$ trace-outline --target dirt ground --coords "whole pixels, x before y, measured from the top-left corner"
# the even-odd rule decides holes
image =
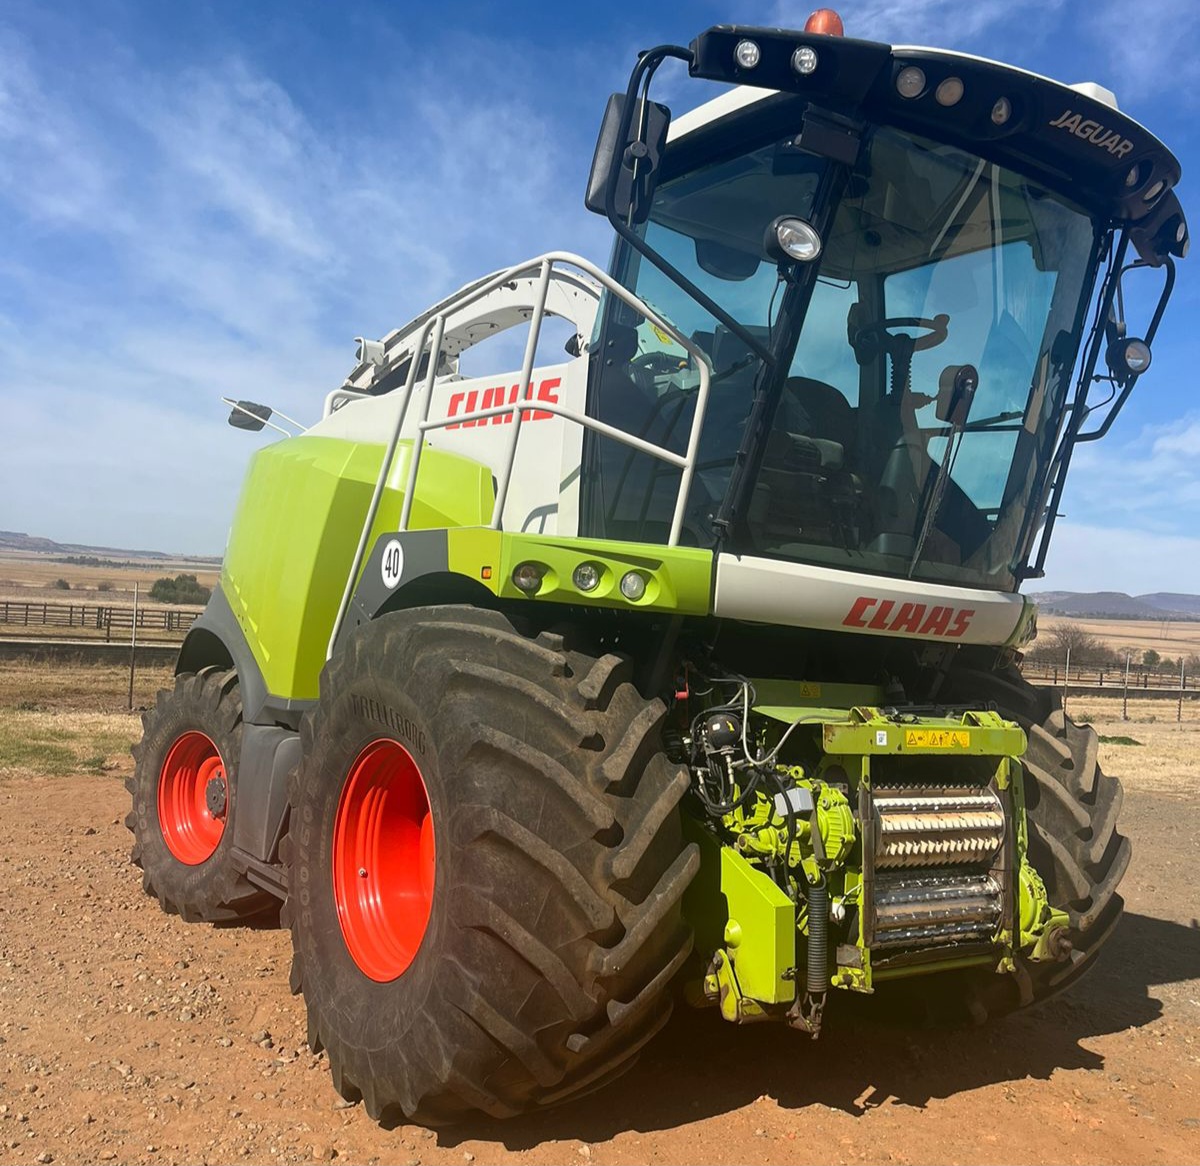
[[[409,1126],[384,1131],[333,1092],[325,1059],[305,1049],[303,1001],[288,994],[289,939],[280,930],[188,925],[161,913],[129,865],[123,742],[137,734],[137,720],[120,714],[119,670],[47,684],[45,674],[0,664],[0,739],[11,742],[6,761],[0,750],[0,819],[7,831],[0,857],[0,1162],[622,1163],[865,1162],[1057,1163],[1200,1162],[1200,904],[1194,865],[1200,848],[1199,725],[1107,721],[1108,708],[1095,709],[1100,733],[1139,742],[1102,746],[1105,766],[1125,781],[1124,829],[1134,840],[1135,858],[1124,886],[1128,910],[1098,969],[1063,998],[985,1029],[950,1032],[873,1019],[868,1001],[838,996],[819,1043],[775,1026],[739,1029],[683,1007],[630,1075],[597,1095],[541,1116],[434,1132]],[[103,717],[101,742],[53,755],[16,746],[48,722],[76,732],[81,711]]]

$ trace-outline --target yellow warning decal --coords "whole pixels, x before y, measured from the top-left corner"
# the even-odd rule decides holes
[[[970,747],[970,732],[963,730],[929,729],[930,730],[910,729],[905,731],[905,747],[940,749],[965,749]]]
[[[809,699],[821,697],[821,687],[820,683],[803,682],[799,686],[799,693],[801,697]]]

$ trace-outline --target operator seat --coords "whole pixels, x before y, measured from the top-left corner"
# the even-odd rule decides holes
[[[857,412],[837,387],[810,377],[789,377],[768,442],[750,508],[751,523],[766,544],[778,544],[796,541],[834,546],[859,546],[869,523],[869,509],[862,480],[857,473]]]

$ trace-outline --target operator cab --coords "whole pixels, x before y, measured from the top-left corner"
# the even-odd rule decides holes
[[[619,223],[613,275],[702,349],[711,366],[711,384],[681,541],[755,556],[1001,590],[1015,589],[1036,534],[1062,433],[1067,398],[1097,278],[1115,263],[1114,219],[1128,230],[1150,266],[1186,251],[1186,225],[1171,192],[1179,167],[1161,144],[1109,108],[1108,126],[1059,112],[1064,96],[1087,113],[1112,97],[1093,85],[1074,90],[976,58],[777,31],[719,28],[697,39],[689,50],[692,74],[790,88],[793,92],[734,91],[681,119],[665,147],[644,203]],[[698,368],[668,334],[606,296],[594,336],[589,412],[606,423],[683,454],[697,407]],[[586,441],[582,534],[652,543],[665,541],[681,477],[679,468],[594,433]],[[812,254],[794,262],[774,241],[779,223],[799,224]],[[779,72],[809,48],[819,63],[811,74]],[[1088,128],[1092,154],[1079,155],[1079,128]]]

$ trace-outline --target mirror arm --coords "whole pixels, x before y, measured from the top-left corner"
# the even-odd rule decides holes
[[[1116,292],[1118,278],[1129,244],[1129,232],[1122,232],[1100,295],[1100,300],[1083,368],[1077,381],[1075,399],[1065,433],[1054,461],[1052,482],[1049,486],[1049,499],[1043,512],[1044,516],[1039,538],[1035,522],[1024,538],[1029,549],[1037,539],[1037,554],[1034,564],[1021,566],[1014,573],[1019,580],[1044,577],[1044,567],[1065,484],[1066,475],[1080,428],[1087,416],[1086,400],[1088,387],[1092,384],[1096,365],[1105,336]]]
[[[605,214],[618,236],[640,253],[744,343],[761,359],[771,367],[776,363],[770,350],[691,281],[638,236],[616,211],[616,194],[627,145],[609,174],[605,190],[604,205]],[[680,59],[691,66],[693,59],[692,52],[679,46],[664,45],[642,52],[628,83],[617,136],[617,143],[628,143],[635,109],[641,109],[640,102],[647,100],[650,80],[658,66],[668,58]],[[635,157],[633,161],[635,168],[639,160]]]
[[[1073,440],[1080,442],[1088,442],[1098,440],[1105,436],[1131,394],[1140,377],[1133,374],[1122,387],[1120,393],[1096,430],[1078,435]],[[1158,304],[1144,339],[1147,345],[1151,345],[1165,311],[1166,305],[1173,291],[1176,274],[1174,260],[1168,254],[1165,258],[1164,266],[1166,273],[1163,287]]]

